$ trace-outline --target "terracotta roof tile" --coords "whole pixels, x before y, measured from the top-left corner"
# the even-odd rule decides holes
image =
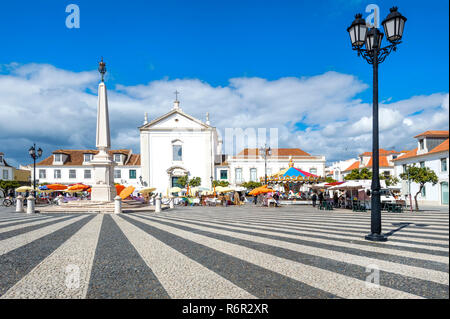
[[[347,169],[344,170],[344,172],[348,171],[352,171],[354,169],[359,169],[359,163],[360,165],[359,161],[355,161],[354,163],[350,165]]]
[[[393,165],[389,164],[388,159],[387,161],[387,156],[379,156],[379,167],[393,167]],[[369,160],[369,161],[365,167],[369,167],[368,168],[373,166],[373,158],[372,156]]]
[[[99,150],[57,150],[51,153],[56,154],[63,154],[68,155],[67,160],[63,164],[63,166],[79,166],[83,165],[84,159],[84,154],[98,154]],[[111,155],[119,153],[125,155],[130,158],[125,160],[126,165],[140,165],[140,154],[131,154],[131,150],[121,149],[117,150],[111,150],[107,152]],[[35,164],[41,166],[49,166],[53,165],[53,155],[52,155]]]
[[[434,153],[446,151],[449,151],[449,139],[448,139],[443,142],[430,151],[429,153]]]
[[[379,155],[386,155],[395,154],[399,154],[402,153],[394,150],[389,150],[379,149]],[[365,152],[361,154],[359,155],[361,156],[372,156],[372,152]]]
[[[414,137],[414,138],[421,137],[449,137],[449,131],[441,130],[430,130],[425,132],[424,132],[415,136]]]

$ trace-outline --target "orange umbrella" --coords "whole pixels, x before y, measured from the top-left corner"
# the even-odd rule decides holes
[[[46,185],[48,189],[55,190],[63,190],[67,189],[67,185],[57,184],[49,184],[51,185]]]
[[[135,187],[131,186],[129,186],[125,188],[120,192],[119,196],[122,198],[123,201],[125,199],[132,194],[135,189]]]
[[[115,185],[116,191],[116,193],[119,194],[125,189],[125,186],[123,185],[117,184]]]
[[[267,185],[263,185],[263,186],[253,189],[250,193],[249,191],[249,195],[258,195],[264,193],[274,192],[274,190],[267,188]]]
[[[79,183],[81,184],[76,184],[69,187],[67,189],[72,191],[73,189],[73,191],[77,190],[82,191],[86,190],[90,188],[91,187],[86,185]]]

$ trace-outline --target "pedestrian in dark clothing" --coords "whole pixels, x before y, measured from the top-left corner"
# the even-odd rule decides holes
[[[319,204],[321,207],[324,199],[324,196],[322,192],[320,192],[318,196],[319,202]]]
[[[337,192],[334,192],[333,199],[335,208],[336,207],[338,207],[338,199],[339,201],[338,197]]]
[[[257,197],[255,194],[254,199],[254,203],[256,206],[257,202]]]
[[[316,205],[317,196],[315,192],[312,196],[312,199],[313,207],[317,206]]]

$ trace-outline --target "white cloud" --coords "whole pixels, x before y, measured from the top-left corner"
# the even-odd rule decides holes
[[[270,81],[262,78],[232,78],[227,86],[213,86],[197,79],[164,79],[134,86],[118,85],[114,87],[108,86],[112,140],[113,147],[132,148],[135,153],[139,152],[139,133],[137,127],[142,125],[144,112],[149,112],[150,121],[172,109],[173,93],[176,89],[181,92],[181,107],[186,112],[204,121],[206,111],[210,113],[211,123],[223,133],[225,128],[279,128],[279,147],[299,147],[310,153],[326,155],[329,160],[346,159],[371,148],[372,106],[355,97],[369,86],[351,75],[334,72],[328,72],[317,76],[299,78],[291,77]],[[81,72],[72,72],[44,64],[21,65],[15,63],[0,67],[4,75],[0,75],[0,149],[10,158],[14,157],[20,163],[28,162],[26,151],[34,140],[46,151],[45,156],[57,148],[93,148],[95,144],[96,106],[97,101],[96,92],[99,77],[97,71]],[[380,104],[380,145],[385,148],[394,147],[401,149],[412,147],[414,143],[413,135],[431,129],[448,129],[448,93],[436,93],[429,95],[422,95],[388,104],[390,99]]]

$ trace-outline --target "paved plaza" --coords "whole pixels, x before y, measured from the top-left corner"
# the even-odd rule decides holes
[[[0,298],[255,298],[449,298],[449,214],[447,209],[441,208],[415,213],[383,213],[383,232],[390,236],[386,243],[372,243],[363,239],[370,229],[370,213],[357,213],[346,210],[322,211],[309,207],[262,208],[251,206],[236,207],[182,207],[156,214],[149,212],[116,215],[104,214],[74,214],[54,213],[30,215],[0,210]]]

